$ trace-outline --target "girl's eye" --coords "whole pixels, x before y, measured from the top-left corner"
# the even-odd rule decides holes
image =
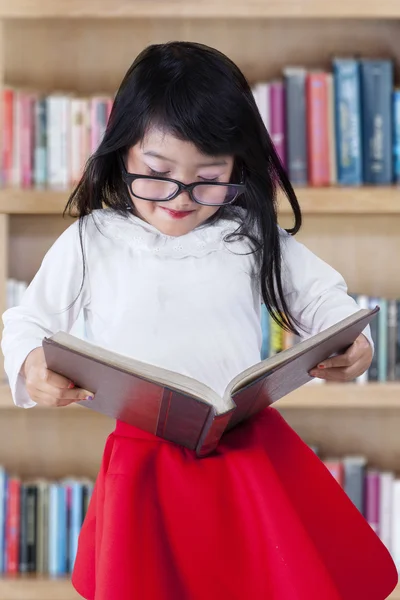
[[[163,172],[158,171],[154,170],[149,167],[149,171],[150,175],[156,176],[163,177],[167,176],[169,173],[169,171]]]
[[[211,178],[201,177],[199,175],[199,177],[202,181],[209,182],[217,182],[219,180],[219,176],[213,177],[215,178]]]

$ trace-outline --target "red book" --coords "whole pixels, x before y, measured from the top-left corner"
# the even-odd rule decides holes
[[[282,81],[274,81],[270,83],[270,135],[279,156],[284,167],[286,166],[286,155],[285,148],[286,144],[285,133],[285,88]]]
[[[311,72],[307,74],[306,85],[307,121],[308,145],[308,170],[309,182],[311,186],[322,186],[330,184],[330,164],[329,141],[328,96],[328,87],[327,74],[323,72]]]
[[[366,473],[365,484],[365,517],[368,522],[377,535],[380,535],[380,472],[374,469],[368,469]]]
[[[14,574],[18,573],[19,565],[19,549],[20,527],[20,480],[16,477],[10,477],[8,483],[8,492],[6,512],[6,531],[5,540],[7,561],[5,567],[5,572],[8,574]]]
[[[22,187],[25,188],[32,188],[33,170],[33,133],[34,111],[34,95],[27,93],[21,93],[21,127],[20,131],[21,141],[20,145],[21,155]]]
[[[14,95],[14,91],[8,87],[3,90],[3,123],[2,146],[2,182],[5,187],[11,184],[13,163],[13,115]]]
[[[323,461],[325,466],[329,470],[331,474],[342,487],[344,486],[344,468],[343,464],[340,460],[332,459],[327,459]]]

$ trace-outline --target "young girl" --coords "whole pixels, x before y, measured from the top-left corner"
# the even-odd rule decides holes
[[[14,400],[20,407],[63,406],[89,396],[91,391],[78,389],[68,380],[47,370],[41,345],[43,337],[60,330],[68,331],[83,310],[87,339],[107,348],[196,378],[222,394],[226,385],[239,372],[260,360],[260,308],[263,301],[284,327],[305,336],[316,333],[357,310],[340,275],[293,239],[301,224],[300,207],[258,112],[248,84],[239,69],[220,52],[195,43],[174,43],[151,46],[140,54],[127,73],[118,92],[105,136],[66,206],[81,217],[63,233],[48,252],[21,305],[4,313],[3,352]],[[192,451],[120,422],[108,440],[94,493],[82,531],[73,576],[74,586],[84,598],[94,600],[383,600],[398,581],[393,562],[381,542],[314,453],[297,436],[274,408],[268,408],[226,434],[213,454],[199,460]],[[326,361],[311,374],[336,382],[354,379],[369,367],[373,353],[368,329],[345,354]],[[276,200],[278,187],[287,195],[294,213],[294,227],[287,232],[278,228]]]

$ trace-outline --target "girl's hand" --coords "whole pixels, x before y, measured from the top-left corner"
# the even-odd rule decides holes
[[[73,383],[70,380],[47,369],[44,352],[42,348],[37,348],[30,352],[23,365],[21,370],[21,374],[25,379],[27,391],[31,399],[41,406],[53,407],[59,407],[67,405],[80,400],[92,399],[93,395],[88,391],[79,388],[75,388]]]
[[[345,353],[328,359],[319,364],[316,368],[310,371],[311,376],[323,379],[329,381],[344,382],[353,380],[367,370],[372,362],[373,352],[370,344],[367,338],[362,333],[349,348]]]

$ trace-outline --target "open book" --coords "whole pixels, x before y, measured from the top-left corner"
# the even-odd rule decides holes
[[[91,391],[95,394],[93,401],[82,401],[78,403],[91,409],[127,423],[196,451],[198,456],[204,456],[215,450],[223,433],[312,379],[308,373],[317,364],[332,355],[343,351],[352,344],[378,311],[378,307],[372,310],[362,309],[342,321],[296,345],[257,364],[237,375],[229,384],[222,398],[208,387],[195,379],[123,356],[62,332],[42,340],[47,364],[49,369],[70,379],[78,386]]]

